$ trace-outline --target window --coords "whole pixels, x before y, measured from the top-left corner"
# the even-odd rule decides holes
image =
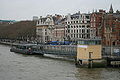
[[[78,23],[78,21],[75,22]]]
[[[88,26],[87,24],[87,28],[90,28],[89,24]]]
[[[90,21],[87,21],[87,23],[90,23]]]
[[[75,21],[74,22],[75,24]]]
[[[79,27],[77,26],[76,26],[77,28]]]
[[[75,29],[74,32],[75,34]]]
[[[68,25],[68,28],[70,28],[70,25]]]
[[[81,22],[84,23],[84,21]]]
[[[71,30],[71,33],[73,33],[73,30]]]
[[[77,32],[78,34],[78,30],[77,28]]]
[[[75,26],[74,27],[75,29]]]
[[[78,39],[78,34],[76,35],[77,37]]]
[[[83,38],[85,38],[85,34],[83,34]]]
[[[83,39],[83,34],[82,37]]]
[[[75,35],[74,33],[74,37],[75,39]]]
[[[68,30],[68,33],[70,33],[70,30]]]
[[[70,18],[73,20],[73,17]]]
[[[90,17],[88,16],[85,17],[88,19],[90,19]]]
[[[73,36],[73,34],[71,34],[71,39]]]
[[[90,33],[90,31],[91,30],[87,29],[87,33]]]
[[[81,28],[81,26],[78,27]]]
[[[81,33],[81,29],[79,29],[79,33]]]
[[[85,28],[85,26],[82,26],[82,28]]]
[[[91,35],[87,34],[87,38],[90,38],[90,36]]]
[[[82,29],[82,33],[85,33],[85,31],[86,30]]]
[[[81,38],[81,34],[79,34],[79,38]]]

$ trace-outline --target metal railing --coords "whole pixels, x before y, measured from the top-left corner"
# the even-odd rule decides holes
[[[69,56],[76,56],[77,52],[77,46],[75,45],[43,45],[43,47],[46,55],[47,54],[59,55],[63,55],[66,56],[64,55]]]

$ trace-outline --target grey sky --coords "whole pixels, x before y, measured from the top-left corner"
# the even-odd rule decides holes
[[[82,13],[86,13],[94,11],[92,10],[95,9],[106,9],[104,10],[108,11],[111,4],[112,2],[113,6],[113,8],[116,12],[117,9],[120,10],[120,0],[0,0],[0,19],[4,19],[19,20],[27,20],[32,19],[33,16],[46,16],[48,14],[58,14],[65,15],[69,13],[75,13],[79,11]]]

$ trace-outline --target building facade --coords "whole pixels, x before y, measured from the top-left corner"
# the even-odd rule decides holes
[[[102,45],[107,46],[115,46],[120,45],[120,11],[117,10],[114,14],[114,12],[112,6],[111,4],[109,12],[106,13],[104,10],[99,10],[99,12],[93,12],[91,15],[91,22],[90,20],[92,30],[91,33],[93,34],[92,37],[96,37],[97,39],[97,37],[102,38]]]
[[[37,41],[41,43],[45,43],[49,41],[52,41],[52,33],[54,29],[54,23],[53,19],[51,15],[49,15],[43,18],[41,16],[40,18],[37,22],[36,29]]]
[[[42,43],[46,43],[50,41],[64,41],[65,32],[64,19],[61,15],[59,15],[55,14],[55,16],[49,15],[43,18],[41,16],[37,23],[36,29],[36,33],[38,42]]]
[[[109,12],[105,14],[103,18],[103,22],[102,26],[104,33],[103,31],[102,41],[103,45],[108,46],[120,46],[120,11],[116,10],[118,11],[114,12],[112,6],[111,4]]]
[[[91,33],[91,37],[93,38],[97,38],[95,37],[100,38],[102,37],[103,30],[102,29],[103,18],[105,14],[106,14],[104,10],[99,10],[99,12],[97,12],[97,11],[92,13],[90,19],[90,27],[92,28]]]
[[[77,13],[72,15],[70,14],[69,13],[66,17],[65,24],[66,22],[65,29],[65,36],[67,40],[72,41],[78,41],[80,39],[89,39],[91,37],[91,33],[89,32],[91,32],[90,25],[90,14],[80,14],[80,12]]]
[[[97,11],[90,14],[83,13],[81,14],[80,12],[73,14],[69,14],[65,16],[65,19],[63,16],[55,14],[55,16],[49,15],[43,18],[41,16],[37,23],[36,31],[37,37],[39,41],[39,42],[43,43],[50,41],[71,41],[76,42],[83,39],[102,39],[102,45],[108,46],[115,45],[120,45],[120,11],[117,10],[115,14],[112,7],[112,5],[111,4],[109,12],[107,14],[105,10],[102,10],[102,9],[97,12]]]
[[[103,26],[104,30],[104,31],[102,39],[103,39],[103,44],[107,46],[116,46],[120,45],[120,12],[119,14],[115,13],[110,14],[112,13],[107,13],[104,17],[103,21],[104,20]]]
[[[55,14],[55,16],[53,16],[54,21],[54,25],[53,38],[54,41],[64,41],[65,39],[64,40],[65,36],[65,23],[64,25],[65,21],[65,18],[63,16]]]
[[[64,41],[65,39],[65,28],[64,24],[60,24],[58,25],[53,26],[55,27],[55,28],[53,32],[53,40],[56,41]]]

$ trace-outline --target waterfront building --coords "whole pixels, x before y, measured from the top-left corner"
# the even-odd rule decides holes
[[[64,36],[65,27],[64,29],[65,25],[64,27],[64,18],[60,15],[55,14],[55,16],[49,15],[43,18],[41,16],[40,19],[37,21],[36,32],[38,42],[43,43],[45,43],[51,41],[63,41],[64,39],[65,34]]]
[[[109,11],[109,12],[105,14],[103,18],[103,22],[102,27],[104,32],[103,33],[102,39],[104,39],[102,41],[104,45],[109,46],[119,46],[120,44],[120,12],[118,10],[114,13],[112,6],[112,4]]]
[[[119,45],[120,45],[120,14],[113,13],[113,14],[110,13],[109,15],[109,13],[105,15],[103,21],[104,19],[103,29],[104,27],[103,40],[103,44],[107,46],[111,46],[114,45],[112,46]]]
[[[55,28],[53,32],[53,41],[64,41],[65,39],[65,28],[64,24],[61,24],[53,26],[55,27]]]
[[[97,38],[95,37],[101,38],[102,36],[103,31],[102,28],[102,22],[103,24],[102,20],[103,22],[103,17],[106,13],[105,14],[105,10],[100,9],[98,12],[96,11],[92,13],[91,12],[90,23],[90,27],[92,28],[91,33],[91,37],[93,38]]]
[[[38,42],[43,43],[45,43],[49,41],[52,41],[52,34],[54,27],[54,22],[52,16],[53,15],[47,15],[47,16],[43,18],[42,15],[40,18],[37,22],[36,29],[36,33]]]
[[[66,23],[65,28],[65,36],[67,40],[71,41],[75,41],[75,42],[79,40],[80,39],[89,39],[91,37],[91,33],[89,32],[91,32],[90,25],[90,14],[82,14],[79,12],[75,14],[70,15],[72,14],[69,14],[66,16],[65,25]]]
[[[64,41],[65,35],[65,23],[64,25],[65,21],[65,18],[63,16],[55,14],[55,16],[53,16],[54,21],[54,25],[53,36],[53,41]]]
[[[107,46],[115,46],[120,45],[120,11],[117,10],[115,13],[113,10],[113,8],[111,4],[109,12],[106,13],[104,10],[99,10],[99,12],[96,12],[98,11],[92,13],[91,16],[90,24],[92,29],[91,34],[92,34],[91,37],[94,38],[94,37],[97,38],[102,38],[102,45]]]

